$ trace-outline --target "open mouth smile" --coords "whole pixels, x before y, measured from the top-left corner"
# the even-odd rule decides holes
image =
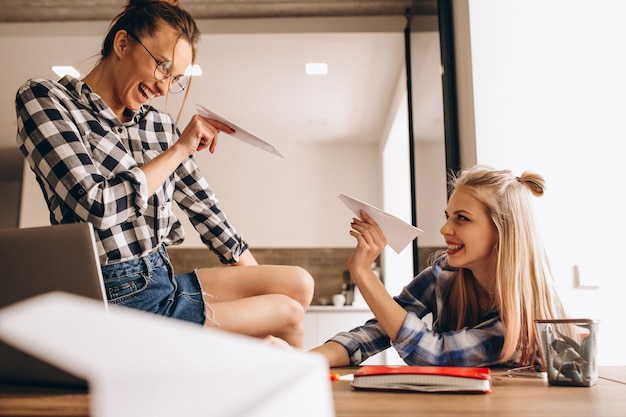
[[[447,247],[447,253],[450,254],[448,255],[453,254],[461,250],[465,246],[462,244],[448,244]]]
[[[150,100],[156,97],[157,95],[147,88],[141,84],[140,84],[138,88],[139,92],[147,99],[145,100]]]

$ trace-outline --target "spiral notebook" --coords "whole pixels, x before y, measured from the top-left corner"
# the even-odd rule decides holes
[[[491,382],[490,369],[481,367],[462,367],[428,366],[385,365],[362,366],[354,375],[352,387],[357,390],[378,390],[401,391],[464,393],[486,393],[491,391]]]

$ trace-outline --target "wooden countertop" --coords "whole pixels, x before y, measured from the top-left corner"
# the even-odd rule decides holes
[[[444,394],[353,391],[349,381],[332,381],[332,386],[336,416],[340,417],[425,416],[433,417],[442,416],[493,416],[504,417],[509,416],[524,417],[528,416],[607,417],[626,415],[626,367],[600,367],[600,379],[594,387],[571,387],[549,386],[546,380],[535,378],[508,377],[505,370],[493,370],[493,392],[486,394]],[[24,387],[0,385],[0,416],[89,416],[89,392],[73,389]],[[337,368],[332,370],[343,375],[353,373],[356,368]]]

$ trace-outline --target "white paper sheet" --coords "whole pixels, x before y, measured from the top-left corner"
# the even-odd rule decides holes
[[[269,417],[293,415],[309,417],[334,417],[332,394],[326,360],[320,355],[268,345],[259,340],[122,307],[112,305],[107,312],[99,302],[82,297],[58,292],[41,295],[0,309],[0,339],[60,368],[86,379],[89,383],[91,415],[95,417],[187,417],[206,416]]]
[[[343,203],[360,219],[360,211],[362,210],[372,217],[380,227],[387,240],[388,245],[397,253],[400,253],[410,242],[423,233],[421,229],[415,227],[396,217],[364,202],[348,196],[342,193],[338,196]]]
[[[232,128],[236,132],[232,133],[222,132],[229,135],[253,146],[278,156],[284,159],[284,157],[274,146],[252,134],[239,126],[215,113],[202,105],[196,104],[199,114],[203,116],[220,122]]]

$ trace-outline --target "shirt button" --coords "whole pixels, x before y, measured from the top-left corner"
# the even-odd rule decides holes
[[[118,133],[122,133],[123,132],[123,128],[122,127],[118,127]]]

